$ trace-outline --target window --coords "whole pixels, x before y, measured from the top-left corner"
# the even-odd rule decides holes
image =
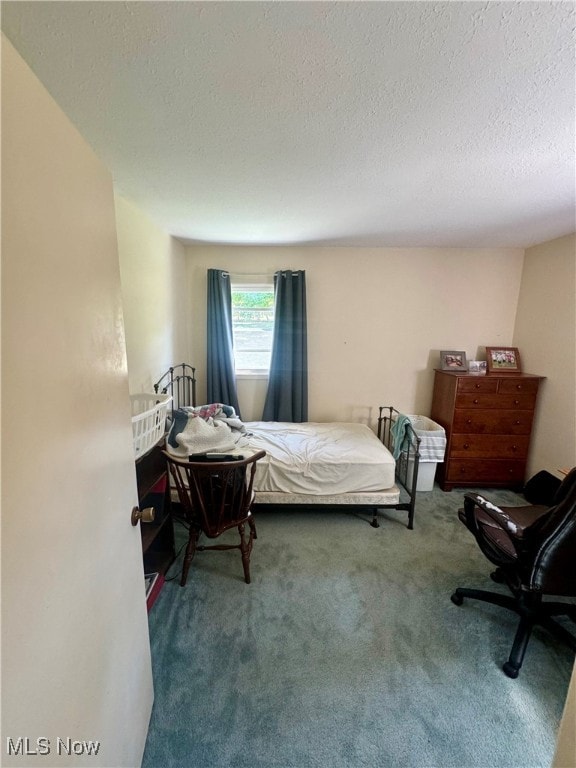
[[[232,303],[232,318],[234,342],[235,372],[241,375],[267,375],[269,371],[272,347],[274,316],[274,288],[272,275],[269,280],[256,283],[245,283],[233,278],[231,283]]]

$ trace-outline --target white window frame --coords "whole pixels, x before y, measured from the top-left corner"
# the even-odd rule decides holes
[[[238,275],[230,274],[232,294],[236,291],[251,292],[274,291],[274,279],[273,275]],[[237,379],[267,379],[269,376],[269,368],[258,368],[252,369],[238,368],[235,360],[235,374]],[[272,335],[269,343],[272,348]]]

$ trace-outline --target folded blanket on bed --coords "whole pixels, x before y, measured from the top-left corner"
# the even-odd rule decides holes
[[[211,452],[226,452],[234,449],[238,440],[246,430],[243,423],[237,416],[233,407],[223,404],[218,403],[195,407],[184,407],[174,411],[172,423],[167,440],[167,451],[179,457],[187,457],[192,454]]]

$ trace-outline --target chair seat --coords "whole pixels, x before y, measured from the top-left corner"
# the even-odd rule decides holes
[[[548,513],[550,508],[543,505],[526,505],[528,506],[510,507],[500,507],[501,510],[514,520],[518,528],[516,536],[521,539],[526,529],[529,527],[544,514]],[[483,525],[495,528],[501,527],[495,521],[480,509],[478,509],[476,515]],[[464,510],[460,509],[458,512],[459,519],[466,525],[466,518]]]
[[[517,560],[517,553],[511,539],[520,540],[524,538],[526,530],[545,514],[549,512],[549,508],[543,505],[530,505],[515,507],[499,507],[513,522],[517,529],[514,535],[506,531],[491,517],[480,508],[476,508],[475,515],[476,522],[482,530],[485,536],[504,556],[513,560]],[[459,519],[468,527],[464,510],[460,509],[458,513]]]

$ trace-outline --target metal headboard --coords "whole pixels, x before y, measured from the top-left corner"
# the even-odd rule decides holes
[[[196,389],[195,368],[185,363],[181,363],[169,368],[154,385],[154,393],[171,394],[173,398],[172,405],[173,411],[181,407],[190,406],[196,406]]]
[[[396,462],[396,477],[409,496],[409,502],[401,503],[395,508],[408,511],[408,529],[413,528],[418,472],[420,457],[420,447],[421,439],[417,434],[410,423],[406,421],[402,447],[402,452]],[[392,436],[391,429],[394,422],[401,414],[398,410],[390,406],[380,406],[379,411],[377,435],[387,448],[392,452]],[[379,527],[375,515],[371,524],[375,527]],[[409,467],[412,475],[409,483]]]

